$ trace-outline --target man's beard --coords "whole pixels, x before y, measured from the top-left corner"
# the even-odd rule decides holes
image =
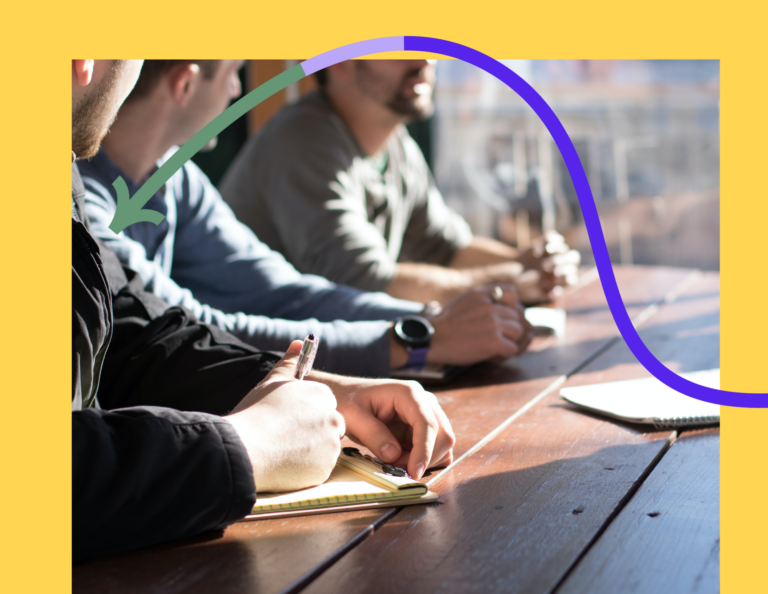
[[[432,115],[434,111],[434,104],[430,97],[425,97],[420,95],[410,98],[406,97],[403,90],[408,79],[419,75],[420,69],[415,69],[406,73],[396,87],[396,92],[392,96],[392,91],[383,84],[369,69],[365,60],[357,62],[358,74],[362,75],[359,79],[360,90],[364,94],[379,101],[398,116],[403,116],[409,121],[424,119]]]
[[[107,133],[116,115],[116,111],[113,107],[115,82],[119,79],[120,70],[125,66],[125,60],[114,60],[110,70],[94,90],[82,98],[78,104],[74,107],[72,117],[72,150],[78,158],[89,158],[94,156],[98,153],[100,142]]]
[[[426,96],[417,94],[415,97],[410,98],[406,97],[403,91],[408,79],[418,75],[420,71],[417,69],[407,73],[403,78],[394,97],[391,98],[387,105],[394,113],[407,117],[409,121],[419,120],[424,119],[432,115],[434,111],[434,105],[431,95]]]
[[[434,111],[433,102],[418,95],[414,98],[406,98],[401,90],[387,103],[387,107],[397,114],[407,117],[409,121],[420,120],[431,116]]]

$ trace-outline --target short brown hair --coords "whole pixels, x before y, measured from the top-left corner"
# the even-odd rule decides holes
[[[213,79],[221,61],[222,60],[145,60],[139,77],[134,88],[126,101],[147,96],[156,87],[163,75],[178,65],[196,64],[199,66],[204,79]]]

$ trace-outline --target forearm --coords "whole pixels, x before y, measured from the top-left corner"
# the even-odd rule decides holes
[[[239,314],[227,317],[236,324],[226,329],[240,339],[261,350],[274,351],[283,351],[292,340],[301,339],[311,333],[319,336],[321,340],[315,364],[317,368],[335,373],[371,377],[387,377],[390,367],[389,363],[390,351],[388,334],[392,324],[384,320],[371,321],[349,322],[339,320],[332,322],[320,322],[314,319],[298,321],[284,320]]]
[[[455,269],[470,268],[500,263],[504,263],[516,260],[519,255],[518,250],[501,242],[489,238],[481,237],[473,237],[472,242],[466,247],[457,251],[450,263],[450,267]]]
[[[434,300],[444,303],[472,287],[472,276],[465,271],[428,264],[414,263],[401,263],[397,265],[395,275],[385,291],[390,295],[402,299],[406,299],[425,303]]]
[[[473,288],[498,283],[514,283],[523,270],[522,264],[508,261],[504,263],[473,268],[460,269],[448,268],[424,264],[410,263],[398,264],[397,272],[387,290],[390,295],[426,302],[435,300],[443,304]]]

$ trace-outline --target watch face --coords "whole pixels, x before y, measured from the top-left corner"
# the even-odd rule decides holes
[[[425,324],[419,320],[407,319],[403,320],[402,329],[404,334],[415,341],[422,341],[429,336],[429,332]]]
[[[413,348],[429,347],[431,338],[434,333],[434,329],[430,323],[426,320],[417,316],[405,316],[397,321],[395,325],[395,334],[402,342]]]

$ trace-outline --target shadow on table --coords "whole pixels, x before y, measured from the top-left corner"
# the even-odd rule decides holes
[[[564,423],[558,435],[542,434],[540,439],[514,440],[498,443],[492,456],[464,462],[459,473],[450,473],[435,486],[441,497],[438,504],[403,508],[370,537],[351,549],[350,541],[367,533],[373,516],[334,514],[312,516],[290,523],[284,518],[236,524],[223,533],[214,533],[176,543],[85,563],[73,569],[73,592],[135,592],[173,594],[190,591],[223,594],[245,592],[278,593],[333,562],[345,549],[349,549],[318,583],[333,592],[337,578],[356,592],[401,591],[407,585],[411,591],[503,591],[511,582],[519,592],[544,592],[556,585],[599,531],[612,519],[665,447],[666,436],[658,434],[637,438],[638,429],[617,424],[635,437],[612,436],[635,443],[603,447],[605,435],[577,430],[578,423]],[[676,522],[676,515],[686,514],[684,502],[663,511],[647,521]],[[698,548],[688,545],[685,550],[670,551],[670,556],[699,554]],[[710,551],[709,542],[698,547]]]
[[[347,591],[351,593],[407,591],[414,592],[549,592],[556,586],[597,534],[613,519],[666,447],[667,439],[664,435],[649,436],[647,441],[632,437],[633,444],[601,447],[599,436],[583,435],[581,443],[574,447],[565,436],[558,449],[549,444],[517,443],[512,439],[487,452],[486,458],[466,461],[453,476],[447,476],[434,487],[440,494],[440,504],[405,508],[321,578],[312,592]],[[685,501],[677,500],[667,507],[657,501],[654,508],[642,510],[641,520],[674,524],[690,515]],[[681,545],[669,551],[670,558],[709,555],[713,542]],[[577,449],[583,455],[571,456],[571,449]],[[517,469],[505,470],[513,464]],[[397,566],[397,571],[385,570]]]

